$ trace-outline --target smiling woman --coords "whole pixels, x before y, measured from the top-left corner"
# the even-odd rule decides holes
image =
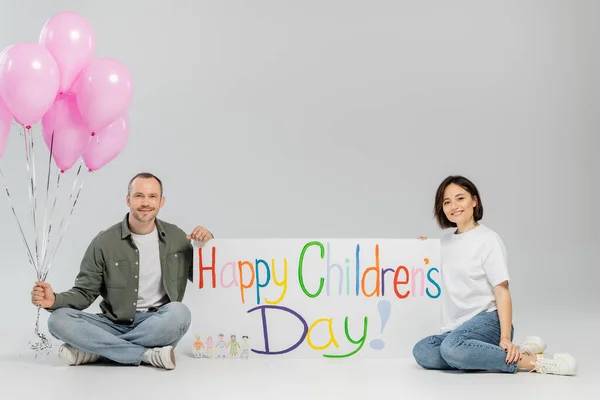
[[[569,354],[557,352],[552,359],[543,354],[546,345],[540,337],[529,337],[519,346],[513,345],[512,302],[508,283],[510,279],[507,264],[506,250],[503,241],[495,231],[479,223],[483,216],[483,209],[481,197],[475,184],[463,176],[449,176],[438,187],[435,197],[434,214],[439,226],[443,229],[455,227],[456,229],[441,238],[442,316],[441,334],[424,338],[414,346],[413,355],[419,365],[427,369],[449,369],[495,371],[514,373],[519,369],[563,375],[575,375],[577,368],[576,360]]]
[[[434,212],[439,226],[443,228],[457,227],[457,233],[463,233],[476,227],[483,216],[483,207],[478,190],[474,184],[469,180],[461,176],[452,176],[447,178],[440,185],[436,193]]]

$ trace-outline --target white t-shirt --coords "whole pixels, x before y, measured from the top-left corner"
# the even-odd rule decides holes
[[[156,227],[151,233],[144,235],[132,234],[132,238],[138,249],[140,262],[139,269],[139,279],[137,311],[145,311],[151,307],[158,307],[166,303],[167,297],[162,281],[162,275],[159,250],[159,239]]]
[[[481,312],[496,310],[496,302],[492,287],[509,280],[506,251],[504,244],[496,232],[480,224],[476,228],[461,234],[455,234],[454,230],[441,238],[441,275],[444,292],[442,296],[441,332],[451,331]]]

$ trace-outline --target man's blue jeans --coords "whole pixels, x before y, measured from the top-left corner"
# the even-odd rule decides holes
[[[517,364],[506,364],[506,352],[499,346],[500,340],[500,324],[497,311],[491,312],[482,312],[452,331],[427,337],[419,341],[413,348],[413,355],[418,365],[426,369],[484,371],[498,371],[512,373],[517,372]],[[514,333],[514,326],[511,330],[511,341]]]
[[[49,332],[56,338],[79,350],[95,354],[122,364],[137,365],[141,363],[143,355],[148,348],[161,347],[170,345],[175,347],[180,340],[187,331],[191,322],[191,313],[185,305],[179,302],[171,302],[152,312],[137,312],[131,325],[123,325],[115,323],[106,317],[69,308],[61,308],[54,311],[49,315],[48,324]]]

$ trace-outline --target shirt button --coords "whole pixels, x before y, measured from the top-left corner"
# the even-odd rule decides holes
[[[133,319],[130,319],[131,322],[133,322]]]
[[[135,307],[136,303],[136,302],[134,302],[133,304]]]
[[[115,262],[115,266],[118,266],[119,265],[118,262]]]
[[[179,256],[176,254],[173,256],[176,258]]]
[[[134,292],[137,292],[138,290],[139,289],[134,289]]]
[[[134,278],[138,278],[137,274],[136,276],[135,274]]]
[[[138,262],[136,260],[135,264],[138,265]]]

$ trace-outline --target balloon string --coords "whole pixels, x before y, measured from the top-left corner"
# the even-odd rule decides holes
[[[43,258],[42,269],[45,269],[49,261],[47,255],[50,248],[50,244],[52,231],[52,223],[49,221],[46,242],[46,246],[44,252]],[[56,188],[55,193],[59,193],[58,192],[59,188],[62,174],[58,170],[57,175]],[[52,220],[56,207],[57,202],[57,198],[56,194],[55,196],[51,212],[50,213],[50,221]]]
[[[37,315],[34,332],[38,339],[38,342],[30,342],[29,345],[30,349],[35,350],[36,352],[34,357],[37,358],[40,353],[43,353],[43,355],[48,355],[53,347],[51,342],[46,335],[40,332],[39,328],[40,314],[41,308],[39,305],[37,308]]]
[[[47,250],[50,237],[50,228],[48,222],[49,215],[48,210],[48,204],[50,196],[50,180],[52,168],[54,137],[55,133],[53,129],[51,137],[50,145],[50,149],[48,161],[48,169],[46,187],[46,192],[44,212],[43,236],[42,239],[42,265],[44,265],[47,254]],[[50,214],[50,221],[54,210],[53,208]],[[55,198],[54,207],[56,204],[56,192],[55,194]]]
[[[13,201],[9,191],[8,186],[4,177],[1,166],[0,167],[0,179],[2,180],[9,202],[10,206],[19,228],[22,238],[24,244],[27,250],[27,253],[30,264],[35,268],[35,265],[32,252],[30,247],[27,241],[22,225],[14,207]]]
[[[51,185],[54,138],[54,132],[52,132],[50,147],[50,155],[48,161],[48,173],[46,177],[46,197],[45,197],[43,226],[39,226],[38,215],[38,194],[36,177],[35,148],[35,142],[31,127],[27,126],[21,131],[24,137],[26,166],[28,175],[28,192],[30,201],[33,230],[33,238],[28,241],[6,181],[2,170],[0,167],[0,179],[4,185],[11,209],[27,252],[28,261],[35,269],[38,281],[45,282],[54,258],[61,244],[88,175],[91,171],[84,167],[83,160],[79,166],[68,201],[68,214],[63,217],[57,230],[52,223],[57,206],[58,195],[62,174],[58,169],[56,181],[56,189],[54,193],[54,199],[50,199]],[[36,352],[36,357],[43,353],[49,353],[52,348],[52,344],[48,337],[40,331],[40,319],[41,307],[37,306],[37,316],[34,329],[36,340],[29,341],[29,347]],[[43,231],[38,231],[39,227]],[[33,245],[29,242],[33,240]]]
[[[30,342],[29,345],[31,349],[36,351],[35,357],[37,358],[40,353],[49,354],[52,348],[52,343],[44,334],[40,332],[39,326],[40,314],[40,307],[38,306],[36,323],[35,324],[34,332],[38,339],[38,341],[34,343]],[[23,230],[22,225],[14,207],[14,205],[1,167],[0,168],[0,178],[2,181],[6,191],[10,206],[19,228],[23,242],[26,248],[29,262],[35,269],[35,264],[31,250]],[[39,277],[39,272],[36,268],[36,274],[37,272]]]
[[[32,207],[31,209],[33,229],[35,248],[35,252],[34,265],[38,273],[38,280],[42,277],[38,268],[40,260],[39,244],[37,226],[37,201],[36,194],[35,163],[33,139],[30,128],[25,128],[24,134],[26,153],[27,168],[29,175],[29,193],[30,203]]]
[[[87,169],[83,168],[83,162],[81,162],[76,175],[69,201],[73,200],[71,205],[70,210],[66,217],[63,217],[59,229],[58,242],[50,254],[49,260],[50,260],[45,271],[43,275],[45,277],[48,273],[50,269],[52,262],[61,243],[65,232],[67,228],[77,203],[87,175]],[[81,176],[81,181],[78,186],[78,180]]]

